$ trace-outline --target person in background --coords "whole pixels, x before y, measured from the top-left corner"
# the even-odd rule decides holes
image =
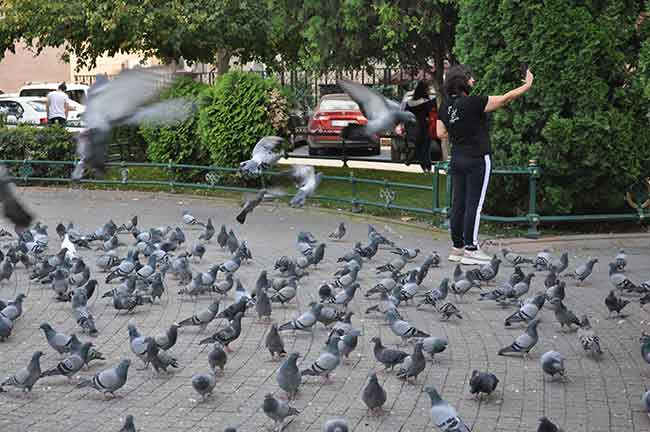
[[[423,172],[431,172],[432,168],[431,155],[431,146],[432,138],[429,134],[429,126],[428,121],[431,110],[435,108],[436,101],[430,97],[428,85],[424,80],[418,81],[411,97],[406,100],[404,110],[412,112],[415,116],[417,120],[416,124],[406,125],[406,136],[407,140],[415,143],[415,154]]]
[[[438,113],[437,130],[438,136],[442,138],[448,137],[451,145],[451,158],[449,172],[452,177],[453,191],[453,199],[450,220],[451,236],[453,244],[449,257],[450,261],[468,265],[489,263],[491,257],[480,250],[478,240],[480,216],[489,181],[491,168],[491,153],[487,114],[504,106],[521,96],[530,89],[533,83],[533,74],[527,69],[523,85],[503,95],[495,96],[471,95],[475,81],[468,67],[464,65],[456,65],[448,71],[443,85],[444,101]]]
[[[46,110],[47,114],[48,124],[59,124],[63,126],[66,124],[69,111],[74,110],[71,106],[69,97],[66,92],[67,88],[65,81],[59,85],[58,90],[50,92],[47,96]]]

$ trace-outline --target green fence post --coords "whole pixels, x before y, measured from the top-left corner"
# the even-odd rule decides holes
[[[352,206],[351,211],[354,213],[359,213],[362,211],[361,207],[358,202],[358,188],[357,181],[352,170],[351,172],[350,170],[349,177],[351,183],[352,193]]]
[[[529,224],[529,226],[526,237],[529,238],[535,239],[539,238],[540,234],[538,230],[538,226],[540,221],[540,217],[536,209],[536,181],[540,174],[540,168],[538,167],[536,159],[531,159],[528,164],[529,182],[529,207],[527,217]]]
[[[433,164],[432,169],[432,201],[431,206],[432,214],[439,210],[439,177],[437,164]]]
[[[441,210],[442,218],[440,228],[447,230],[449,229],[449,214],[452,201],[452,192],[453,188],[451,175],[449,173],[449,160],[444,163],[444,168],[446,176],[445,193],[444,201],[444,205]]]

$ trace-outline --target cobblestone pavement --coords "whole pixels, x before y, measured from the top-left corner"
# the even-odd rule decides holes
[[[380,369],[373,355],[369,339],[378,334],[387,345],[395,346],[399,341],[378,317],[367,316],[362,312],[375,301],[358,293],[351,305],[354,323],[363,333],[358,349],[352,354],[353,363],[337,368],[331,385],[321,385],[317,379],[308,377],[294,406],[302,412],[285,430],[290,431],[318,431],[326,419],[343,415],[356,431],[432,431],[429,399],[422,391],[423,384],[434,384],[474,431],[536,431],[538,418],[544,414],[570,432],[650,431],[650,421],[641,411],[640,400],[650,368],[641,358],[638,337],[650,324],[650,316],[635,301],[627,307],[629,318],[608,320],[603,300],[610,288],[606,266],[616,252],[613,244],[595,249],[570,250],[570,270],[590,256],[600,257],[591,282],[579,287],[569,278],[566,304],[579,315],[588,313],[606,351],[599,362],[584,356],[574,333],[563,333],[550,310],[541,311],[540,340],[528,359],[496,356],[498,349],[511,343],[521,330],[504,329],[503,318],[513,312],[491,303],[477,302],[478,292],[471,292],[459,306],[464,318],[443,323],[431,309],[416,310],[411,304],[399,308],[405,318],[431,334],[449,338],[449,348],[428,364],[416,385],[405,384],[392,374],[378,374],[388,394],[387,415],[369,418],[359,396],[371,368]],[[93,340],[109,359],[94,364],[80,375],[87,376],[114,365],[122,358],[134,359],[126,387],[116,393],[120,397],[106,402],[98,392],[75,388],[60,377],[41,379],[28,399],[11,388],[0,396],[0,432],[118,431],[126,414],[133,414],[139,431],[220,431],[232,425],[245,432],[261,431],[272,425],[260,408],[265,393],[277,391],[276,373],[280,363],[271,363],[263,342],[269,325],[256,323],[252,313],[246,314],[241,338],[232,345],[233,351],[213,397],[200,404],[189,382],[192,374],[207,370],[208,347],[196,343],[224,323],[211,324],[205,333],[193,328],[183,328],[173,352],[182,366],[168,375],[153,377],[152,372],[135,370],[140,365],[129,350],[127,324],[133,321],[143,334],[155,334],[207,305],[210,297],[193,300],[176,295],[177,283],[170,278],[161,304],[139,308],[135,314],[117,313],[106,299],[92,297],[90,307],[98,322],[99,336]],[[298,230],[308,230],[321,240],[343,219],[350,228],[345,241],[327,243],[325,262],[302,281],[296,302],[285,307],[273,307],[273,322],[283,322],[297,315],[316,295],[317,284],[330,278],[337,267],[336,258],[351,248],[355,241],[366,241],[367,220],[311,210],[299,210],[265,204],[249,216],[246,226],[234,226],[235,203],[162,194],[55,189],[31,189],[20,192],[50,229],[50,251],[58,250],[59,242],[53,229],[58,221],[71,221],[90,232],[111,217],[119,224],[138,214],[141,226],[180,225],[181,209],[190,208],[197,217],[233,226],[239,237],[248,241],[255,259],[236,274],[250,291],[261,269],[272,270],[274,259],[282,255],[296,256],[295,237]],[[22,291],[27,294],[24,316],[17,321],[12,337],[0,346],[0,378],[25,365],[35,350],[44,350],[43,368],[54,366],[60,357],[46,345],[38,325],[45,320],[64,332],[77,332],[68,303],[57,303],[48,287],[30,283],[22,266],[11,281],[0,284],[0,298],[7,299]],[[436,249],[444,259],[448,248],[446,235],[380,222],[375,226],[400,245],[423,248],[423,255]],[[328,332],[320,326],[313,333],[283,334],[287,350],[302,352],[304,366],[316,360]],[[498,393],[485,402],[468,401],[468,381],[473,368],[495,373],[500,379]],[[549,382],[543,375],[538,362],[542,352],[553,349],[565,354],[570,382]],[[648,246],[629,246],[628,276],[636,282],[650,278]],[[377,279],[373,269],[393,255],[383,250],[361,271],[361,290],[369,289]],[[203,261],[192,268],[204,270],[228,257],[212,242]],[[429,289],[454,269],[444,260],[440,268],[432,270],[421,289]],[[192,244],[201,232],[195,228],[183,227]],[[83,252],[93,271],[96,251]],[[92,273],[100,281],[99,296],[107,290],[102,274]],[[543,288],[543,276],[534,279],[532,292]],[[512,270],[505,266],[497,279],[504,280]],[[130,244],[132,239],[122,235],[122,240]],[[413,264],[421,263],[422,254]]]

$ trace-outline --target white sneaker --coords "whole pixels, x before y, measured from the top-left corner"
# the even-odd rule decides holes
[[[490,262],[492,258],[484,253],[479,247],[478,249],[474,250],[469,250],[465,249],[464,254],[460,262],[464,265],[479,265],[486,264]]]
[[[460,262],[462,259],[464,255],[464,249],[462,248],[458,248],[452,247],[450,253],[448,257],[448,260],[452,262]]]

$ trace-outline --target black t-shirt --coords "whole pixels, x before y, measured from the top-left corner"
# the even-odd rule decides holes
[[[438,117],[444,124],[449,134],[452,155],[457,153],[473,157],[481,157],[491,152],[490,147],[488,124],[488,117],[484,110],[488,101],[488,96],[461,96],[459,97],[451,96],[446,98],[438,113]]]

